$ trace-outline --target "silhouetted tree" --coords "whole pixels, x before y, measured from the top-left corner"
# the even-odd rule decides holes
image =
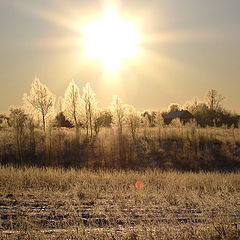
[[[219,119],[218,121],[219,115],[223,110],[223,109],[221,106],[221,102],[223,101],[224,97],[217,92],[216,90],[212,89],[207,92],[205,100],[207,105],[209,109],[210,126],[211,125],[218,125]]]
[[[192,115],[196,115],[195,114],[198,110],[198,108],[199,104],[203,103],[197,98],[199,97],[192,97],[194,98],[190,101],[188,101],[184,104],[183,109],[185,109],[189,111]]]
[[[55,126],[60,127],[72,128],[73,126],[70,121],[66,119],[63,113],[64,112],[61,112],[57,114],[55,118]]]
[[[94,128],[96,135],[99,133],[101,127],[111,127],[112,120],[112,116],[111,112],[105,110],[103,111],[99,111],[98,116],[95,120],[94,127]]]
[[[148,121],[147,125],[149,126],[147,127],[153,127],[155,126],[154,122],[155,123],[156,112],[147,110],[146,110],[141,114],[142,116],[143,118],[144,116],[144,121],[148,120],[146,121]]]
[[[218,111],[220,107],[221,102],[224,100],[224,97],[220,94],[217,92],[217,90],[212,89],[208,91],[206,95],[206,103],[210,110],[211,111]]]
[[[9,127],[9,117],[8,117],[4,114],[0,114],[0,130],[1,128],[5,128]]]

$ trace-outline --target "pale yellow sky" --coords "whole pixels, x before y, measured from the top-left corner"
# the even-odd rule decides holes
[[[103,5],[103,1],[78,1],[74,0],[68,1],[55,0],[51,1],[44,0],[40,3],[32,0],[13,1],[1,0],[0,5],[0,84],[0,112],[6,111],[10,105],[21,105],[23,93],[29,91],[31,83],[36,75],[57,96],[62,96],[69,82],[74,79],[81,89],[88,80],[95,91],[101,107],[110,105],[113,95],[118,94],[125,103],[132,104],[138,109],[165,109],[171,102],[176,102],[182,105],[194,96],[203,99],[206,92],[213,87],[226,97],[223,105],[228,109],[234,110],[240,113],[240,98],[238,92],[240,88],[240,31],[239,27],[240,17],[240,2],[236,0],[222,1],[217,0],[207,1],[182,0],[160,1],[135,0],[131,1],[118,1],[119,15],[125,18],[136,22],[145,41],[139,44],[140,50],[138,57],[126,61],[114,76],[108,76],[99,60],[90,59],[86,60],[85,51],[79,40],[82,36],[77,27],[100,16]]]

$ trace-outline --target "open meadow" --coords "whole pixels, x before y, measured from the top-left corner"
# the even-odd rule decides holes
[[[45,134],[39,129],[25,129],[20,145],[16,140],[16,132],[11,128],[1,129],[0,135],[0,239],[183,239],[240,239],[240,233],[240,132],[239,128],[217,128],[213,127],[201,128],[193,124],[155,127],[142,127],[136,130],[134,139],[128,128],[124,128],[121,134],[114,128],[102,128],[99,133],[91,138],[87,137],[86,133],[83,128],[76,140],[75,129],[57,128],[48,129]],[[138,180],[144,184],[139,189],[135,186]]]
[[[197,240],[240,240],[240,100],[239,96],[240,82],[240,0],[218,1],[173,0],[169,1],[85,0],[0,0],[0,240]]]
[[[126,170],[90,170],[84,169],[78,170],[70,169],[66,170],[59,168],[44,168],[28,167],[18,168],[10,166],[1,166],[0,171],[0,239],[239,239],[240,235],[240,173],[222,173],[218,172],[206,173],[202,172],[196,173],[191,172],[181,173],[177,171],[145,170],[140,171]],[[136,181],[142,181],[144,185],[140,190],[135,187]]]

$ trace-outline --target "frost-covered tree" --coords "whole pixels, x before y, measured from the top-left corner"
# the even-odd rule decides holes
[[[0,129],[9,127],[8,120],[10,119],[4,114],[0,114]]]
[[[87,130],[87,137],[89,134],[89,129],[90,131],[90,136],[92,139],[95,122],[95,121],[98,115],[98,111],[97,104],[98,104],[96,99],[95,94],[90,85],[90,83],[86,83],[85,87],[83,89],[82,99],[84,115],[84,124]]]
[[[64,102],[64,101],[63,97],[59,96],[61,97],[58,97],[56,105],[56,114],[59,114],[63,112]]]
[[[130,130],[132,137],[132,138],[135,143],[136,139],[136,132],[139,127],[140,127],[141,121],[141,117],[140,113],[136,111],[136,110],[133,106],[129,105],[127,105],[125,106],[126,118],[126,123]]]
[[[38,115],[36,116],[40,116],[41,119],[44,132],[46,131],[46,124],[47,120],[51,120],[52,119],[54,115],[54,111],[55,97],[47,87],[46,85],[42,84],[38,78],[35,78],[31,86],[30,93],[29,95],[25,94],[24,94],[23,98],[25,107],[33,116]]]
[[[155,120],[155,124],[160,127],[163,127],[164,123],[163,113],[159,111],[157,111],[156,114]]]
[[[123,127],[126,122],[126,107],[122,102],[120,98],[116,95],[113,98],[113,100],[111,106],[111,110],[113,118],[113,123],[117,128],[118,132],[119,144],[119,154],[121,167],[125,168],[126,166],[126,158],[124,154],[123,133]]]
[[[155,124],[157,126],[158,130],[158,137],[160,140],[161,135],[161,131],[164,125],[164,122],[163,113],[159,111],[157,113],[156,111]]]
[[[155,118],[156,116],[156,112],[148,110],[146,110],[141,114],[143,118],[147,121],[148,121],[148,127],[154,127]]]
[[[13,131],[17,145],[17,150],[20,161],[24,160],[23,159],[23,153],[24,141],[24,137],[26,133],[25,129],[27,125],[27,122],[28,118],[24,111],[21,107],[17,107],[11,106],[9,109],[10,113],[9,120],[10,124],[13,129]]]
[[[124,105],[119,97],[120,96],[115,95],[113,98],[113,100],[111,106],[111,110],[113,118],[113,124],[115,124],[116,125],[120,135],[122,135],[123,126],[126,120],[126,112],[125,105]]]
[[[151,126],[151,121],[150,114],[146,114],[148,113],[148,111],[144,111],[141,115],[141,126],[142,124],[144,138],[148,137],[147,136],[148,131],[150,126]]]
[[[176,111],[180,111],[180,108],[178,104],[176,103],[171,103],[168,108],[169,112]]]
[[[220,107],[221,103],[224,99],[224,97],[220,94],[217,92],[217,90],[212,89],[208,91],[206,97],[205,96],[207,106],[209,107],[210,111],[218,111]]]
[[[185,109],[189,111],[190,113],[194,115],[198,110],[199,105],[202,103],[199,99],[199,98],[195,96],[192,100],[188,101],[183,105],[183,109]]]
[[[98,112],[96,120],[95,118],[94,129],[97,136],[100,130],[100,128],[105,127],[109,128],[110,126],[111,128],[112,120],[112,115],[110,110],[108,109],[98,109]]]
[[[76,129],[76,137],[77,139],[79,134],[79,130],[81,119],[81,99],[79,89],[77,85],[75,83],[73,79],[69,84],[65,92],[64,96],[63,105],[63,109],[65,117],[71,122]]]

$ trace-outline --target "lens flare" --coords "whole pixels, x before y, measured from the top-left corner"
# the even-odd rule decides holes
[[[138,181],[135,183],[135,187],[138,189],[142,189],[144,186],[143,182],[142,181]]]

